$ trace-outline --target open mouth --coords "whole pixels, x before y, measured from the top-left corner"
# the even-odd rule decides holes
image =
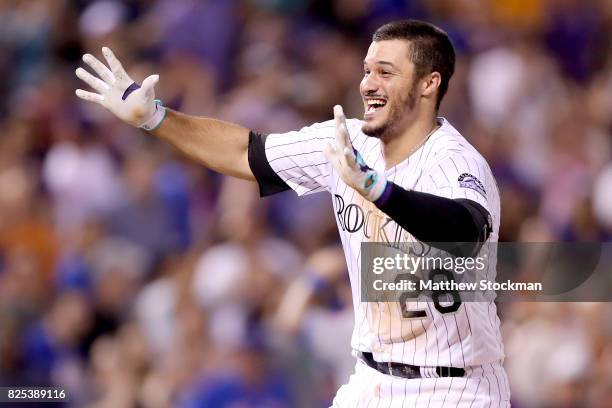
[[[387,101],[384,99],[378,98],[374,98],[376,99],[369,99],[365,102],[367,102],[366,114],[372,114],[376,112],[385,106]]]

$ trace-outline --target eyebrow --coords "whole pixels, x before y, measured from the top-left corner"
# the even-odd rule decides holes
[[[375,61],[374,64],[390,66],[392,68],[399,71],[399,67],[388,61],[380,60],[379,61]],[[367,63],[365,59],[364,61],[364,65],[367,65]]]

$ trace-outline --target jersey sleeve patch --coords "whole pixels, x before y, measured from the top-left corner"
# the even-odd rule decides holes
[[[462,173],[458,178],[459,186],[463,188],[467,188],[476,191],[486,198],[486,191],[482,182],[478,178],[473,175],[469,173]]]

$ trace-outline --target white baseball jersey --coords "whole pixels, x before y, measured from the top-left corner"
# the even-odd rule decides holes
[[[465,302],[454,312],[441,314],[431,302],[409,302],[407,310],[424,311],[426,315],[420,318],[403,319],[398,302],[361,302],[361,243],[365,241],[394,243],[416,241],[411,235],[354,190],[346,185],[322,153],[324,144],[335,139],[335,126],[332,120],[284,134],[270,134],[265,141],[265,151],[269,164],[285,183],[299,195],[327,191],[331,194],[338,227],[348,267],[352,287],[355,316],[355,325],[350,346],[356,351],[372,352],[376,361],[402,363],[425,367],[484,367],[488,364],[495,368],[504,357],[496,307],[493,302]],[[396,166],[386,170],[380,139],[366,136],[361,130],[363,122],[356,119],[346,120],[353,146],[360,152],[369,167],[385,173],[388,180],[403,188],[455,199],[461,198],[473,200],[483,206],[492,217],[492,231],[487,242],[497,242],[500,219],[500,205],[498,189],[491,171],[485,160],[447,120],[438,118],[440,126],[421,147]],[[508,389],[505,376],[497,378],[499,394]],[[495,268],[493,263],[486,272],[488,279],[494,280]]]

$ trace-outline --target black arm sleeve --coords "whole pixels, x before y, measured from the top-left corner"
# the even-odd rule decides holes
[[[402,227],[420,241],[432,244],[457,256],[474,256],[491,233],[491,218],[486,209],[474,201],[466,199],[451,199],[417,191],[406,190],[389,181],[386,188],[380,199],[375,202],[378,208],[384,212]]]
[[[249,135],[248,152],[248,158],[249,166],[256,179],[259,186],[260,197],[268,196],[291,189],[274,171],[271,167],[267,159],[265,152],[265,141],[267,136],[250,131]]]

